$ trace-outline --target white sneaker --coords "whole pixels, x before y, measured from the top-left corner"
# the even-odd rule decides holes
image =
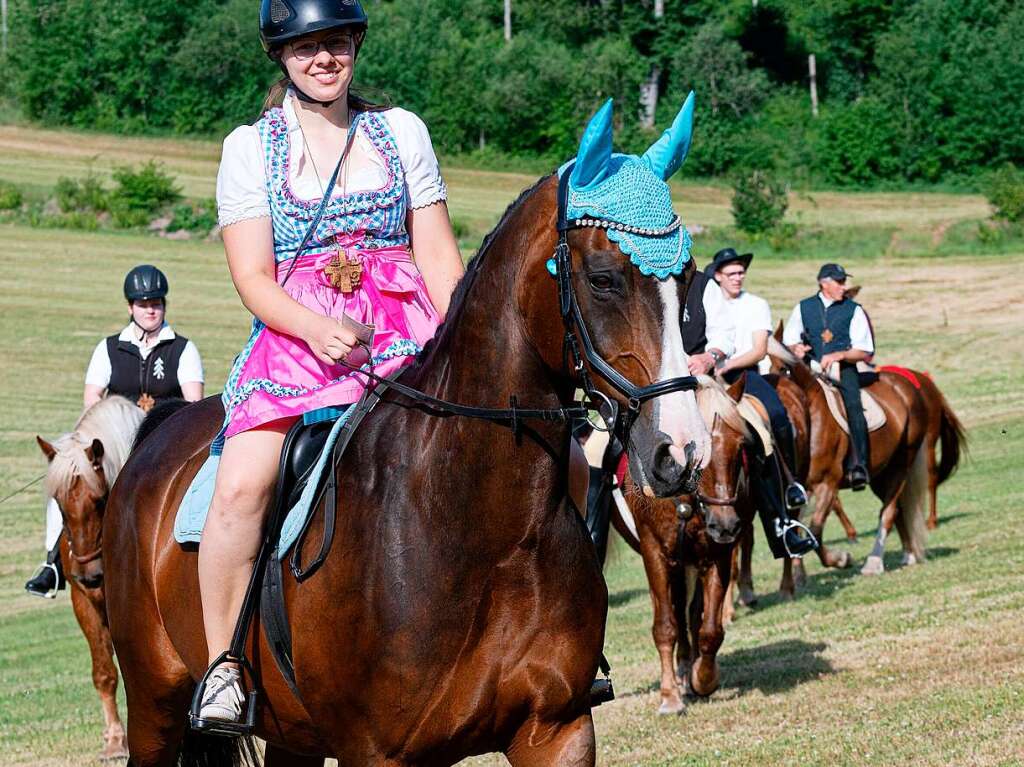
[[[241,720],[242,708],[245,697],[241,687],[241,676],[238,669],[223,666],[214,670],[208,678],[201,705],[199,717],[204,720],[212,720],[236,723]]]

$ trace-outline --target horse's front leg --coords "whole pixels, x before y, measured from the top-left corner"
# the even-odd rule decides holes
[[[884,562],[883,558],[885,545],[888,536],[891,531],[899,509],[899,499],[906,483],[905,478],[886,483],[888,491],[883,496],[885,502],[880,514],[879,525],[872,550],[861,570],[861,575],[878,575],[884,573]]]
[[[757,598],[754,590],[752,576],[752,555],[755,533],[753,524],[746,524],[741,534],[739,550],[739,563],[740,563],[738,580],[739,596],[739,602],[745,606],[751,607],[757,604]]]
[[[724,639],[724,629],[722,623],[722,612],[723,600],[729,585],[731,575],[730,566],[731,552],[718,556],[702,573],[703,613],[696,643],[698,654],[690,673],[690,688],[693,693],[701,697],[708,697],[718,689],[720,680],[717,653]]]
[[[841,500],[837,493],[833,505],[833,510],[843,527],[848,542],[852,543],[856,543],[858,539],[857,530],[846,514]]]
[[[104,617],[103,590],[94,590],[88,594],[76,582],[71,589],[71,600],[76,617],[89,646],[91,656],[93,683],[100,697],[104,718],[104,748],[100,755],[101,759],[119,758],[128,756],[125,731],[117,710],[116,696],[118,673],[113,658],[112,642]]]
[[[813,488],[813,493],[815,501],[815,510],[810,523],[809,528],[819,542],[818,555],[823,566],[831,568],[846,568],[852,564],[852,558],[849,552],[843,551],[835,554],[825,546],[823,539],[823,528],[828,515],[838,495],[838,484],[827,480],[820,483]]]
[[[663,715],[680,713],[683,709],[682,696],[676,680],[673,658],[673,654],[679,633],[673,606],[669,563],[661,548],[646,528],[641,528],[640,533],[642,558],[647,576],[653,608],[652,636],[658,652],[661,666],[660,691],[661,700],[658,713]]]

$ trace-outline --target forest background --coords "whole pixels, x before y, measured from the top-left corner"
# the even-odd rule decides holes
[[[487,167],[543,168],[572,155],[585,118],[608,96],[616,99],[618,150],[641,151],[670,120],[691,87],[697,95],[695,140],[686,173],[692,177],[734,175],[760,168],[801,186],[872,188],[939,186],[972,190],[990,169],[1024,162],[1024,4],[1010,0],[511,0],[511,40],[505,40],[504,0],[363,0],[371,25],[357,70],[357,86],[371,97],[407,107],[423,116],[440,151]],[[25,119],[48,125],[129,134],[176,134],[218,137],[257,116],[265,87],[280,75],[256,43],[257,1],[251,0],[9,0],[10,31],[0,84],[4,121]],[[812,114],[807,57],[815,55],[819,114]]]

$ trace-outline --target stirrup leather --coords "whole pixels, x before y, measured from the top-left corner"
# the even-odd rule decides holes
[[[227,650],[219,656],[209,667],[197,686],[192,699],[189,715],[189,725],[193,730],[207,734],[229,737],[238,737],[252,735],[255,729],[255,719],[257,704],[257,693],[255,689],[255,677],[250,662],[244,657],[232,657]],[[238,663],[244,673],[240,674],[240,682],[247,672],[253,687],[246,695],[240,721],[234,722],[201,718],[200,713],[208,680],[214,670],[228,662]]]

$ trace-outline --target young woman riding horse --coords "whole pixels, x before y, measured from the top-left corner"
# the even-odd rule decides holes
[[[593,765],[596,752],[589,694],[602,650],[607,595],[596,556],[581,519],[565,500],[575,391],[583,386],[626,441],[631,469],[655,495],[674,495],[691,488],[709,457],[709,436],[698,412],[678,321],[693,266],[666,180],[679,168],[689,145],[692,99],[666,134],[641,157],[613,155],[611,103],[591,120],[575,161],[529,190],[510,208],[473,263],[453,301],[443,328],[392,389],[378,385],[383,400],[352,436],[342,460],[330,469],[339,511],[328,524],[325,499],[315,506],[308,534],[297,550],[305,562],[315,555],[329,523],[334,542],[315,574],[301,582],[286,570],[281,586],[292,634],[295,686],[285,684],[263,629],[250,631],[248,649],[260,693],[255,732],[268,741],[268,764],[316,764],[329,755],[346,764],[449,764],[476,753],[503,751],[513,766],[550,764]],[[172,764],[181,746],[188,702],[210,659],[201,630],[196,555],[172,540],[175,511],[224,419],[219,402],[209,400],[174,414],[135,451],[112,494],[104,526],[104,544],[125,553],[131,575],[112,576],[108,611],[128,694],[130,759],[138,767]],[[207,736],[189,744],[208,749]]]
[[[386,375],[407,364],[433,335],[463,269],[445,205],[446,191],[426,128],[418,117],[406,110],[375,108],[349,91],[368,20],[359,4],[327,0],[262,3],[259,32],[266,51],[285,73],[283,103],[268,109],[256,125],[239,127],[226,138],[218,182],[218,207],[229,268],[238,294],[255,316],[252,335],[230,374],[224,397],[227,409],[214,492],[198,561],[210,663],[227,650],[259,543],[284,436],[298,417],[310,422],[328,417],[359,398],[366,381],[341,364],[360,341],[348,318],[374,329],[371,349],[378,375]],[[238,668],[227,665],[212,672],[201,709],[204,720],[238,721],[242,699]]]

